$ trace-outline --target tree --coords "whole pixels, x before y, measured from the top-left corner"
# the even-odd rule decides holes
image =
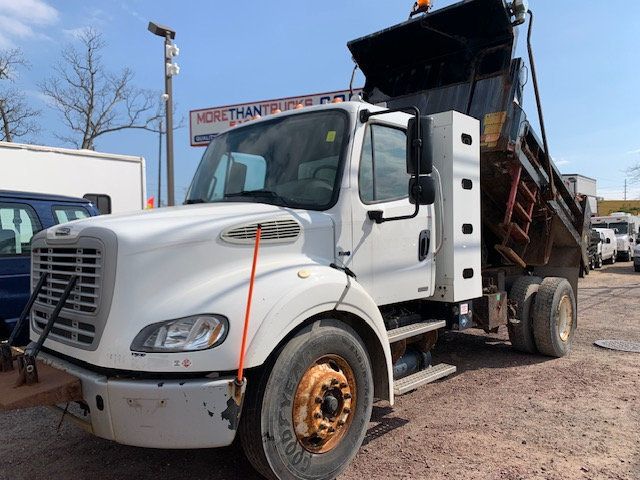
[[[95,149],[95,139],[105,134],[127,129],[137,129],[152,130],[159,117],[159,107],[160,95],[153,91],[141,89],[131,85],[134,75],[128,67],[117,73],[108,72],[103,65],[101,53],[106,46],[101,33],[88,27],[77,36],[81,46],[80,50],[70,45],[61,52],[61,60],[54,68],[55,74],[40,84],[41,92],[50,99],[52,106],[60,112],[64,123],[71,133],[66,135],[55,135],[61,140],[83,149]]]
[[[630,177],[632,182],[640,182],[640,163],[639,163],[633,167],[629,168],[627,172]]]
[[[28,107],[24,92],[14,86],[18,69],[30,67],[19,48],[18,49],[0,50],[0,141],[12,142],[17,138],[36,133],[40,130],[34,120],[41,112]]]

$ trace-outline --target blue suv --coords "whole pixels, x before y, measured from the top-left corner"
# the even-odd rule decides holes
[[[8,338],[30,295],[30,243],[33,236],[40,231],[54,225],[92,216],[100,215],[95,206],[87,199],[45,194],[0,190],[0,338]],[[26,344],[28,340],[28,324],[16,339],[16,344]]]

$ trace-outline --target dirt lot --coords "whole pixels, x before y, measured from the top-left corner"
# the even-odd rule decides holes
[[[640,341],[640,274],[635,274],[630,263],[620,263],[595,272],[581,281],[579,295],[579,327],[572,356],[560,360],[517,354],[510,349],[505,331],[488,337],[478,333],[448,334],[438,347],[437,360],[458,365],[457,375],[399,398],[393,410],[384,405],[376,405],[364,447],[342,478],[348,480],[401,478],[408,479],[554,479],[640,479],[640,354],[608,352],[592,345],[594,340],[608,338]],[[64,424],[57,433],[58,414],[42,409],[0,415],[0,479],[159,479],[257,479],[236,447],[220,450],[162,451],[126,447],[94,438],[73,426]]]

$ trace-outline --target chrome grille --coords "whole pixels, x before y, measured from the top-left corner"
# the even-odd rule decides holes
[[[62,337],[74,342],[91,345],[95,337],[95,326],[89,323],[79,321],[59,316],[50,333],[51,337]],[[35,307],[33,311],[32,317],[38,330],[43,330],[49,318],[50,314],[46,312],[42,311]]]
[[[103,260],[101,250],[96,248],[48,247],[46,248],[37,248],[32,251],[33,286],[35,287],[41,275],[47,273],[48,277],[36,301],[36,305],[55,307],[72,275],[76,275],[78,279],[76,284],[65,304],[63,310],[71,310],[78,313],[95,314],[99,305],[102,280]]]
[[[117,252],[117,238],[111,231],[92,227],[85,230],[88,235],[60,239],[52,235],[49,239],[44,232],[37,234],[32,241],[31,270],[33,292],[42,274],[48,274],[31,310],[30,323],[36,339],[41,334],[73,275],[77,276],[77,281],[52,327],[48,339],[80,349],[92,351],[97,349],[106,325],[114,290]]]

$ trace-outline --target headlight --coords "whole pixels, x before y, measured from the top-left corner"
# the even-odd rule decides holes
[[[224,341],[228,332],[228,321],[224,316],[207,314],[194,316],[152,324],[142,329],[132,342],[131,351],[148,352],[179,352],[203,350],[217,346]]]

